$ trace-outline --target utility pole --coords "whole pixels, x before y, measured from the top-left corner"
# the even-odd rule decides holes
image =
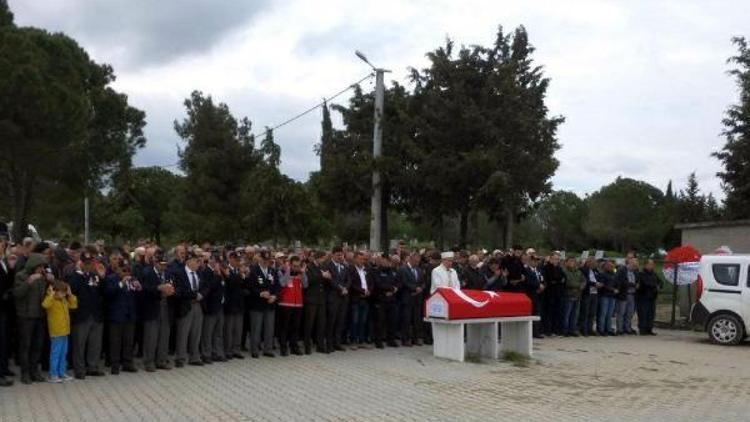
[[[381,251],[382,241],[381,237],[382,209],[382,188],[380,172],[377,167],[379,159],[382,155],[382,122],[384,110],[384,73],[391,71],[382,68],[378,68],[371,64],[363,53],[359,51],[354,52],[359,58],[372,67],[375,72],[376,79],[374,113],[373,146],[373,158],[377,166],[373,169],[372,182],[373,187],[371,201],[370,232],[370,241],[369,247],[371,251],[377,252]]]
[[[86,196],[84,199],[84,244],[87,245],[89,244],[89,198]]]

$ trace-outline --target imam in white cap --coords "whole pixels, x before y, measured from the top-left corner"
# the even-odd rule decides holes
[[[444,259],[453,259],[454,257],[454,252],[449,251],[447,252],[442,252],[441,254],[441,258]]]

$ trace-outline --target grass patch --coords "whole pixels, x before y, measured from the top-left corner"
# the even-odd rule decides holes
[[[530,362],[530,357],[513,351],[505,351],[502,356],[504,360],[511,363],[516,367],[521,367],[525,368],[529,366]]]

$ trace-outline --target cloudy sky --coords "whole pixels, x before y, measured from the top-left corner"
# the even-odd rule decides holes
[[[567,117],[559,133],[561,166],[553,180],[555,187],[587,194],[621,175],[645,180],[663,189],[671,178],[679,189],[690,172],[696,171],[703,189],[721,196],[720,182],[715,176],[721,165],[709,155],[723,145],[721,119],[726,106],[736,101],[737,93],[725,60],[735,52],[730,42],[732,35],[750,36],[750,1],[727,1],[584,1],[471,1],[413,0],[407,1],[307,0],[8,0],[19,24],[63,31],[78,40],[98,62],[112,63],[118,77],[116,87],[130,96],[132,104],[147,111],[148,146],[136,156],[137,165],[169,165],[176,162],[178,140],[172,122],[185,116],[182,101],[196,88],[228,104],[235,115],[250,117],[256,129],[272,126],[309,107],[367,74],[368,68],[353,55],[355,48],[364,51],[375,64],[394,70],[390,77],[405,84],[408,66],[424,67],[426,52],[442,44],[448,35],[459,44],[491,44],[499,24],[508,30],[524,24],[536,49],[535,57],[552,80],[548,102],[551,112]],[[282,149],[282,170],[301,181],[319,165],[312,146],[320,137],[320,115],[317,111],[274,133]]]

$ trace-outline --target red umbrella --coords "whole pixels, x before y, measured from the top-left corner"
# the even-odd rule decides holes
[[[701,255],[699,251],[691,245],[686,245],[673,248],[667,254],[665,258],[664,267],[667,268],[671,268],[674,263],[696,262],[700,262]]]

